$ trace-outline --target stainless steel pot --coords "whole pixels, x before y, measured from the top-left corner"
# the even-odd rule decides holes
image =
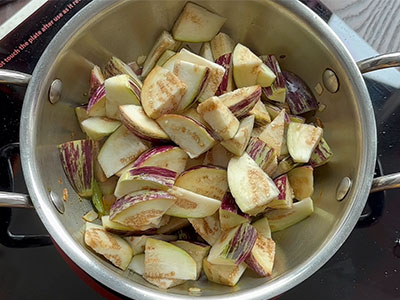
[[[312,216],[299,224],[273,235],[277,245],[276,264],[272,278],[259,278],[248,271],[236,287],[230,288],[207,282],[204,278],[196,283],[190,282],[167,291],[161,291],[154,288],[137,275],[119,270],[91,252],[84,246],[82,238],[82,215],[92,207],[88,201],[81,201],[72,191],[62,170],[56,145],[81,136],[78,124],[75,120],[74,106],[87,102],[88,74],[93,64],[103,65],[113,54],[127,61],[133,60],[139,55],[146,54],[162,29],[169,30],[184,4],[184,1],[125,1],[109,0],[92,2],[69,21],[48,46],[37,65],[31,79],[27,75],[19,74],[19,81],[11,72],[1,71],[2,82],[29,83],[24,102],[20,128],[21,156],[25,179],[35,208],[53,239],[72,260],[90,275],[107,286],[122,294],[135,299],[179,299],[188,297],[188,287],[197,286],[202,288],[202,298],[227,299],[266,299],[279,295],[303,281],[321,267],[340,247],[353,229],[370,193],[376,156],[376,127],[371,102],[360,71],[348,52],[332,30],[314,13],[298,1],[277,0],[233,1],[198,1],[202,5],[229,18],[223,30],[259,54],[272,53],[280,55],[283,68],[298,73],[312,89],[317,86],[322,87],[322,93],[316,95],[319,101],[327,106],[326,110],[318,114],[325,124],[325,135],[335,154],[331,162],[315,171],[316,182],[314,196],[316,210]],[[362,72],[400,64],[399,53],[388,57],[376,58],[358,64]],[[19,200],[19,206],[29,206],[29,197],[1,193],[0,206],[12,205],[14,200]],[[396,187],[399,183],[399,175],[374,180],[374,190]],[[337,202],[337,186],[347,176],[341,189],[343,200]],[[69,190],[69,200],[64,203],[61,199],[64,187]],[[49,90],[52,86],[51,98],[55,104],[48,102]],[[63,90],[59,96],[61,81]]]

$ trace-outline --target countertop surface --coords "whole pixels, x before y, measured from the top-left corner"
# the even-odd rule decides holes
[[[400,21],[399,15],[400,9],[400,1],[396,0],[321,0],[327,6],[344,21],[376,50],[381,53],[400,51],[400,33],[399,35]]]

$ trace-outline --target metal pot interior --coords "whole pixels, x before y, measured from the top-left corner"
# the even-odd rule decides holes
[[[350,232],[365,202],[372,176],[372,168],[375,152],[375,132],[372,111],[368,112],[370,102],[361,78],[353,62],[337,40],[327,28],[318,26],[322,22],[296,1],[200,1],[200,4],[228,18],[223,30],[236,41],[242,43],[260,55],[270,53],[276,54],[283,68],[301,76],[313,90],[318,83],[322,86],[322,73],[327,68],[335,70],[340,82],[339,92],[333,94],[324,89],[321,96],[314,92],[319,101],[327,106],[326,110],[318,113],[325,126],[324,134],[335,155],[330,163],[315,170],[315,189],[314,193],[315,213],[303,222],[273,235],[277,248],[275,268],[271,278],[260,278],[248,269],[237,286],[232,288],[210,283],[204,277],[198,282],[190,282],[167,291],[158,291],[158,298],[167,297],[168,293],[187,295],[189,286],[201,287],[203,296],[243,296],[266,299],[285,291],[309,276],[332,256]],[[153,43],[163,29],[170,30],[185,1],[112,1],[96,3],[96,1],[64,27],[65,32],[52,43],[39,64],[26,96],[21,132],[25,176],[36,207],[45,225],[62,249],[89,274],[121,293],[137,299],[154,288],[138,275],[128,272],[122,272],[86,248],[82,237],[83,215],[92,208],[90,202],[79,198],[73,191],[63,173],[56,146],[63,142],[84,137],[75,118],[74,107],[87,102],[88,80],[91,67],[95,64],[103,66],[112,54],[128,62],[148,53]],[[47,100],[47,94],[51,81],[57,77],[63,81],[62,99],[54,105]],[[65,203],[66,209],[63,215],[59,214],[49,200],[49,192],[52,191],[61,196],[64,188],[69,190],[69,199]],[[336,187],[345,175],[353,180],[352,189],[342,202],[336,201]]]

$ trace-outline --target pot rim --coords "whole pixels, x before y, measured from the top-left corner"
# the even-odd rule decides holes
[[[37,126],[36,117],[38,108],[36,104],[44,90],[43,82],[49,82],[48,75],[53,65],[47,62],[55,61],[57,56],[71,38],[87,24],[90,19],[97,15],[102,14],[122,2],[117,0],[95,1],[90,3],[69,20],[50,43],[42,55],[34,71],[25,96],[21,117],[20,133],[21,155],[22,166],[26,184],[37,212],[46,228],[56,242],[62,249],[77,265],[94,278],[119,293],[135,299],[162,299],[166,300],[191,298],[190,296],[161,292],[156,289],[149,288],[124,277],[118,276],[108,266],[96,262],[85,248],[70,235],[59,219],[58,214],[49,200],[48,192],[42,180],[38,175],[39,163],[35,149],[37,138],[36,134]],[[263,299],[272,298],[281,294],[292,288],[306,279],[323,266],[336,252],[351,233],[366,202],[372,182],[376,156],[377,140],[375,120],[372,104],[363,78],[350,54],[338,37],[328,25],[306,6],[298,1],[274,0],[280,5],[286,8],[308,24],[323,40],[336,55],[349,75],[353,90],[358,99],[361,122],[361,160],[358,169],[358,178],[357,183],[354,187],[357,191],[351,204],[347,209],[346,214],[337,230],[330,236],[330,240],[311,257],[298,266],[279,278],[271,281],[267,285],[263,285],[247,290],[239,291],[232,294],[214,296],[192,297],[196,298],[240,300],[245,299]]]

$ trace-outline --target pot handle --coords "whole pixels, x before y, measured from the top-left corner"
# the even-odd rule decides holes
[[[34,207],[29,196],[24,194],[0,191],[0,243],[7,247],[18,248],[39,247],[53,244],[49,236],[50,235],[33,235],[13,234],[9,229],[11,221],[11,208],[32,208]],[[0,158],[6,161],[8,165],[8,169],[11,171],[10,174],[11,180],[12,178],[12,166],[10,162],[10,157],[19,150],[19,143],[13,143],[5,146],[0,149]]]
[[[4,192],[0,191],[0,207],[19,208],[34,208],[34,207],[29,196],[25,194],[10,192]]]
[[[365,73],[377,70],[379,70],[392,67],[399,67],[400,65],[400,52],[392,52],[394,53],[390,53],[379,55],[369,58],[357,62],[357,65],[361,73]]]
[[[0,69],[0,83],[7,84],[12,84],[25,86],[26,84],[27,86],[30,81],[32,76],[29,74],[24,73],[16,71],[3,69]]]
[[[361,73],[365,73],[377,70],[393,67],[400,67],[400,52],[395,52],[379,55],[359,61],[357,65]],[[374,178],[371,189],[371,193],[398,188],[400,188],[400,173],[393,173],[395,174],[386,175]]]
[[[370,193],[398,188],[400,188],[400,173],[393,173],[395,174],[391,174],[378,177],[374,178],[371,189]]]

